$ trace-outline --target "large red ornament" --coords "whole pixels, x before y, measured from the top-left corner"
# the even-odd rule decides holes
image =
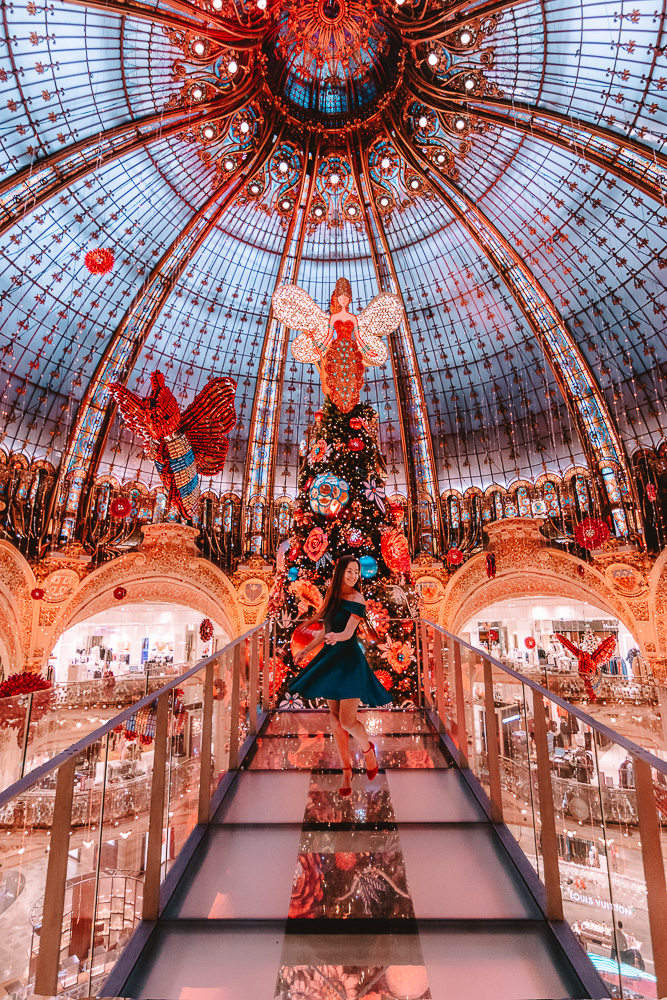
[[[87,252],[84,258],[84,263],[86,267],[91,273],[100,275],[108,273],[113,267],[115,259],[114,254],[110,249],[100,248],[96,248]]]
[[[307,646],[317,634],[321,632],[323,627],[322,623],[318,621],[308,625],[304,624],[297,627],[294,632],[290,644],[290,648],[293,658]],[[307,665],[324,646],[324,639],[320,644],[309,652],[303,659],[299,661],[298,667],[302,668]]]
[[[0,698],[8,697],[43,690],[47,690],[52,688],[52,683],[40,674],[28,671],[13,674],[0,684]]]
[[[31,596],[33,600],[40,601],[44,598],[45,594],[45,589],[38,587],[31,590]]]
[[[577,527],[575,531],[575,539],[580,546],[589,550],[600,547],[609,538],[610,534],[609,528],[607,524],[604,520],[597,518],[585,518]]]
[[[349,423],[350,428],[354,430],[359,430],[363,428],[363,423],[361,419],[357,417],[351,417]]]
[[[314,413],[315,420],[320,423],[323,417],[323,411],[319,410]]]
[[[556,637],[560,643],[577,657],[579,673],[582,677],[587,694],[592,702],[596,701],[597,694],[601,686],[601,665],[609,659],[616,647],[616,639],[613,635],[604,639],[592,653],[587,652],[574,644],[566,637],[556,632]]]
[[[447,556],[447,564],[454,566],[458,565],[462,563],[464,557],[462,552],[457,548],[453,547],[448,551]]]
[[[381,539],[381,548],[382,556],[389,569],[396,572],[402,572],[406,573],[410,571],[411,563],[408,543],[407,539],[399,529],[395,528],[384,532]]]
[[[122,586],[118,586],[113,590],[113,595],[115,599],[120,600],[124,599],[127,593],[127,589]]]
[[[386,690],[389,690],[392,686],[392,679],[390,674],[386,670],[380,669],[375,672],[375,676]]]
[[[227,435],[236,424],[234,401],[236,381],[228,377],[216,378],[209,382],[182,414],[172,393],[165,385],[164,375],[155,371],[151,376],[151,393],[144,400],[118,383],[112,383],[109,388],[119,406],[127,427],[141,438],[146,449],[154,460],[158,472],[169,494],[168,500],[186,519],[199,513],[200,477],[214,475],[222,471],[229,446]]]
[[[527,649],[531,650],[535,648],[536,644],[536,640],[532,637],[525,637],[524,643]]]
[[[199,630],[200,636],[203,642],[208,642],[213,637],[214,631],[214,626],[210,619],[206,618],[200,623]]]
[[[355,451],[359,451],[363,450],[365,446],[363,440],[357,437],[354,437],[348,442],[348,446],[349,450]]]
[[[131,501],[125,497],[117,497],[111,502],[110,509],[111,515],[115,517],[126,517],[131,513],[132,507]]]

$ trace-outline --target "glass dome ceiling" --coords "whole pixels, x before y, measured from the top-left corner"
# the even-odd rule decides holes
[[[3,114],[0,174],[0,358],[3,372],[2,449],[75,475],[158,484],[156,472],[115,412],[106,386],[116,380],[145,395],[151,371],[161,370],[183,409],[214,375],[236,378],[238,420],[225,470],[204,487],[268,497],[294,493],[299,441],[323,399],[317,372],[289,354],[290,333],[272,319],[269,303],[278,283],[294,280],[325,309],[337,276],[350,278],[357,311],[382,289],[400,293],[407,317],[391,341],[388,365],[368,371],[364,396],[379,411],[391,492],[440,494],[526,481],[588,465],[628,477],[633,453],[663,441],[666,362],[665,230],[667,57],[661,46],[662,18],[649,3],[462,3],[329,0],[268,3],[105,0],[39,4],[31,0],[6,7],[0,78]],[[112,250],[115,264],[107,274],[90,274],[83,257],[97,246]]]

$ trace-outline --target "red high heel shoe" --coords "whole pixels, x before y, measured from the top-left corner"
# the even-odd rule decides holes
[[[379,767],[376,755],[376,762],[375,767],[369,770],[368,766],[366,771],[368,780],[372,780],[376,777],[378,773]],[[375,746],[369,739],[369,749],[361,752],[365,755],[371,752],[371,751],[375,752]]]
[[[350,784],[346,785],[342,785],[339,789],[339,795],[342,797],[349,797],[351,794],[351,778],[350,779]],[[347,771],[349,771],[351,777],[352,772],[352,767],[349,768],[343,768],[343,774]]]

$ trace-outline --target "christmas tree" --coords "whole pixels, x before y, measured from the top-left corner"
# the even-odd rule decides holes
[[[300,671],[294,664],[289,643],[297,626],[311,618],[322,602],[338,558],[351,553],[359,560],[368,621],[377,637],[361,623],[357,634],[363,643],[368,662],[387,691],[387,701],[397,706],[416,701],[416,666],[413,616],[418,604],[410,566],[408,542],[401,528],[403,508],[389,504],[385,496],[386,465],[378,447],[378,415],[369,404],[359,403],[343,414],[328,397],[300,448],[301,461],[292,537],[278,549],[276,580],[270,596],[269,614],[276,619],[280,652],[276,685],[280,707],[300,707],[304,702],[285,693],[288,683]]]

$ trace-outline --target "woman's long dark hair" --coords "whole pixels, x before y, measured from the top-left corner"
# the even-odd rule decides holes
[[[348,566],[352,562],[360,563],[358,558],[351,554],[340,557],[335,566],[333,576],[328,588],[322,605],[317,613],[309,620],[308,624],[318,621],[323,621],[325,628],[330,626],[342,600],[343,578]],[[361,593],[360,581],[362,576],[360,574],[353,589]],[[360,617],[364,617],[363,610],[360,606]]]

